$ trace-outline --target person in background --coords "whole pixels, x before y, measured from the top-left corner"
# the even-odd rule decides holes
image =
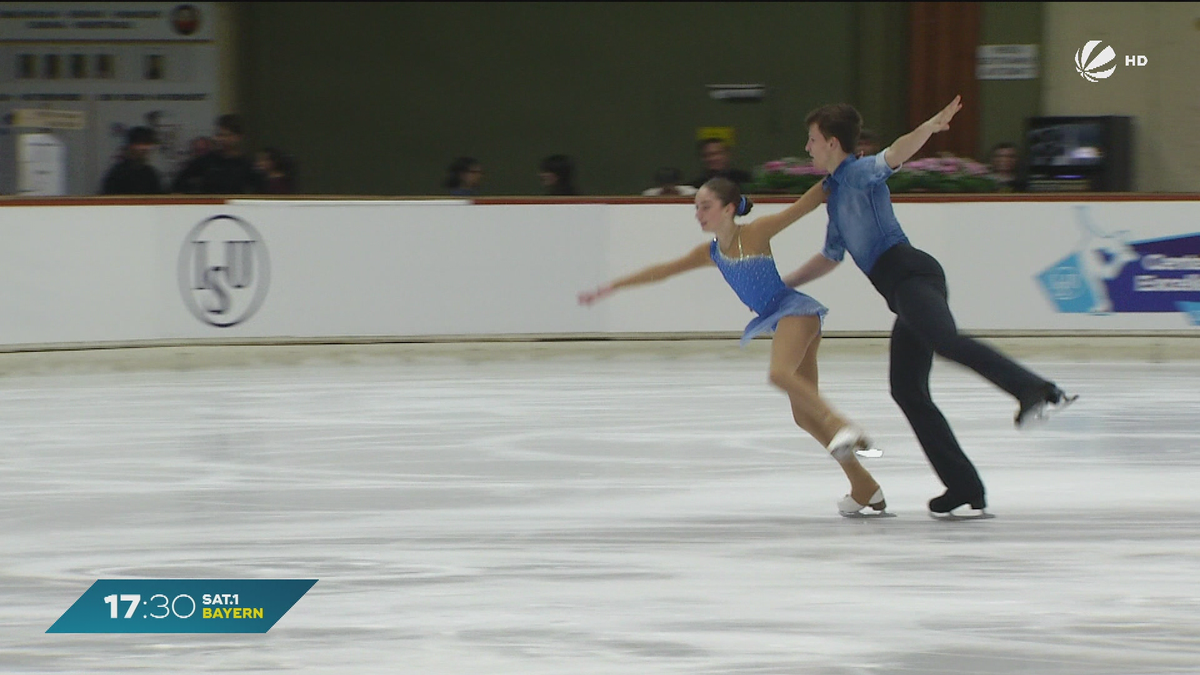
[[[455,159],[448,167],[446,176],[443,182],[443,186],[451,195],[468,197],[478,194],[483,174],[482,164],[473,157],[462,156]]]
[[[552,196],[574,196],[580,194],[574,183],[575,166],[573,161],[568,155],[556,154],[545,157],[539,165],[539,177],[546,194]]]
[[[642,192],[642,196],[694,196],[698,190],[690,185],[680,183],[683,177],[681,171],[674,167],[663,167],[656,172],[654,177],[655,187],[647,189]]]
[[[733,167],[730,148],[726,142],[719,138],[711,137],[700,140],[698,147],[703,167],[702,173],[691,182],[691,186],[698,189],[714,177],[723,177],[735,183],[740,188],[753,180],[750,173],[744,170]]]
[[[276,147],[267,147],[257,153],[255,163],[255,168],[261,175],[264,192],[268,194],[292,194],[296,193],[294,162],[291,157]]]
[[[989,160],[990,177],[998,183],[998,192],[1025,192],[1025,183],[1018,174],[1019,155],[1017,146],[1010,142],[1002,142],[995,145],[991,152]]]
[[[218,118],[215,138],[216,150],[189,161],[172,182],[172,191],[177,193],[200,194],[262,194],[265,190],[262,176],[255,168],[253,163],[243,150],[244,134],[241,118],[233,114],[226,114]]]
[[[193,160],[205,155],[214,150],[215,145],[212,139],[206,136],[197,136],[189,141],[188,156],[188,161]]]
[[[132,127],[127,134],[127,142],[121,154],[119,161],[107,171],[102,181],[101,195],[154,195],[163,193],[162,181],[158,170],[148,163],[149,157],[157,146],[157,140],[153,130],[146,126]]]

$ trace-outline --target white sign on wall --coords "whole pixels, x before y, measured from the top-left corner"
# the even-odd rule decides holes
[[[59,135],[72,159],[67,168],[67,195],[97,194],[104,174],[114,162],[130,128],[144,125],[155,129],[161,146],[149,161],[169,180],[186,158],[189,141],[194,137],[211,135],[217,111],[217,59],[215,3],[66,2],[62,3],[0,3],[0,150],[8,146],[18,132],[45,130],[18,126],[51,110],[60,118],[67,114],[87,122],[79,133]],[[0,161],[10,166],[0,168],[0,195],[16,192],[11,155],[2,153]]]
[[[1038,45],[1033,44],[1025,45],[980,45],[977,49],[977,60],[976,77],[980,80],[1013,80],[1036,79],[1039,75]]]
[[[0,33],[5,40],[24,41],[105,41],[150,40],[158,41],[211,40],[215,35],[211,2],[5,2],[0,4]]]
[[[17,174],[17,193],[22,196],[61,196],[66,194],[67,187],[66,174],[67,153],[64,143],[52,134],[22,134],[17,137],[16,150]]]

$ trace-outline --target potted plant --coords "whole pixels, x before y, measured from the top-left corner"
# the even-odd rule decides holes
[[[998,191],[998,184],[990,175],[987,166],[973,160],[947,155],[937,157],[920,159],[903,164],[888,180],[889,190],[893,193],[925,192],[930,193],[986,193]],[[764,163],[753,171],[753,183],[748,184],[745,189],[750,193],[785,194],[802,194],[823,178],[825,172],[806,161],[793,156]]]
[[[920,159],[907,162],[895,171],[888,181],[889,190],[893,193],[920,192],[939,193],[984,193],[995,192],[999,185],[990,175],[987,166],[973,160],[947,155],[938,157]]]
[[[744,190],[749,193],[788,194],[802,194],[822,179],[825,173],[810,162],[793,157],[787,157],[782,159],[767,162],[753,170],[753,182],[745,186]]]

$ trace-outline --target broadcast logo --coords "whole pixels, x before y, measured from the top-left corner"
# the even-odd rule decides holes
[[[1109,77],[1115,72],[1117,56],[1112,46],[1106,45],[1097,52],[1097,48],[1103,43],[1099,40],[1090,40],[1081,49],[1076,52],[1074,60],[1076,70],[1087,82],[1096,82]],[[1148,58],[1144,55],[1126,55],[1124,59],[1124,66],[1142,67],[1148,65]]]
[[[1089,40],[1081,50],[1077,50],[1075,57],[1075,66],[1078,73],[1087,81],[1094,82],[1110,77],[1116,69],[1115,59],[1116,55],[1112,46],[1106,46],[1093,56],[1094,49],[1102,43],[1098,40]],[[1104,69],[1110,62],[1112,66]]]

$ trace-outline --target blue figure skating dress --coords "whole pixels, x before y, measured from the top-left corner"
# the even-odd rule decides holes
[[[758,314],[746,327],[740,342],[742,346],[757,335],[773,332],[782,317],[791,315],[818,316],[822,323],[828,309],[816,300],[785,285],[778,271],[773,257],[768,255],[755,255],[738,258],[730,258],[720,251],[718,243],[715,238],[710,245],[710,256],[738,297],[752,310]]]

